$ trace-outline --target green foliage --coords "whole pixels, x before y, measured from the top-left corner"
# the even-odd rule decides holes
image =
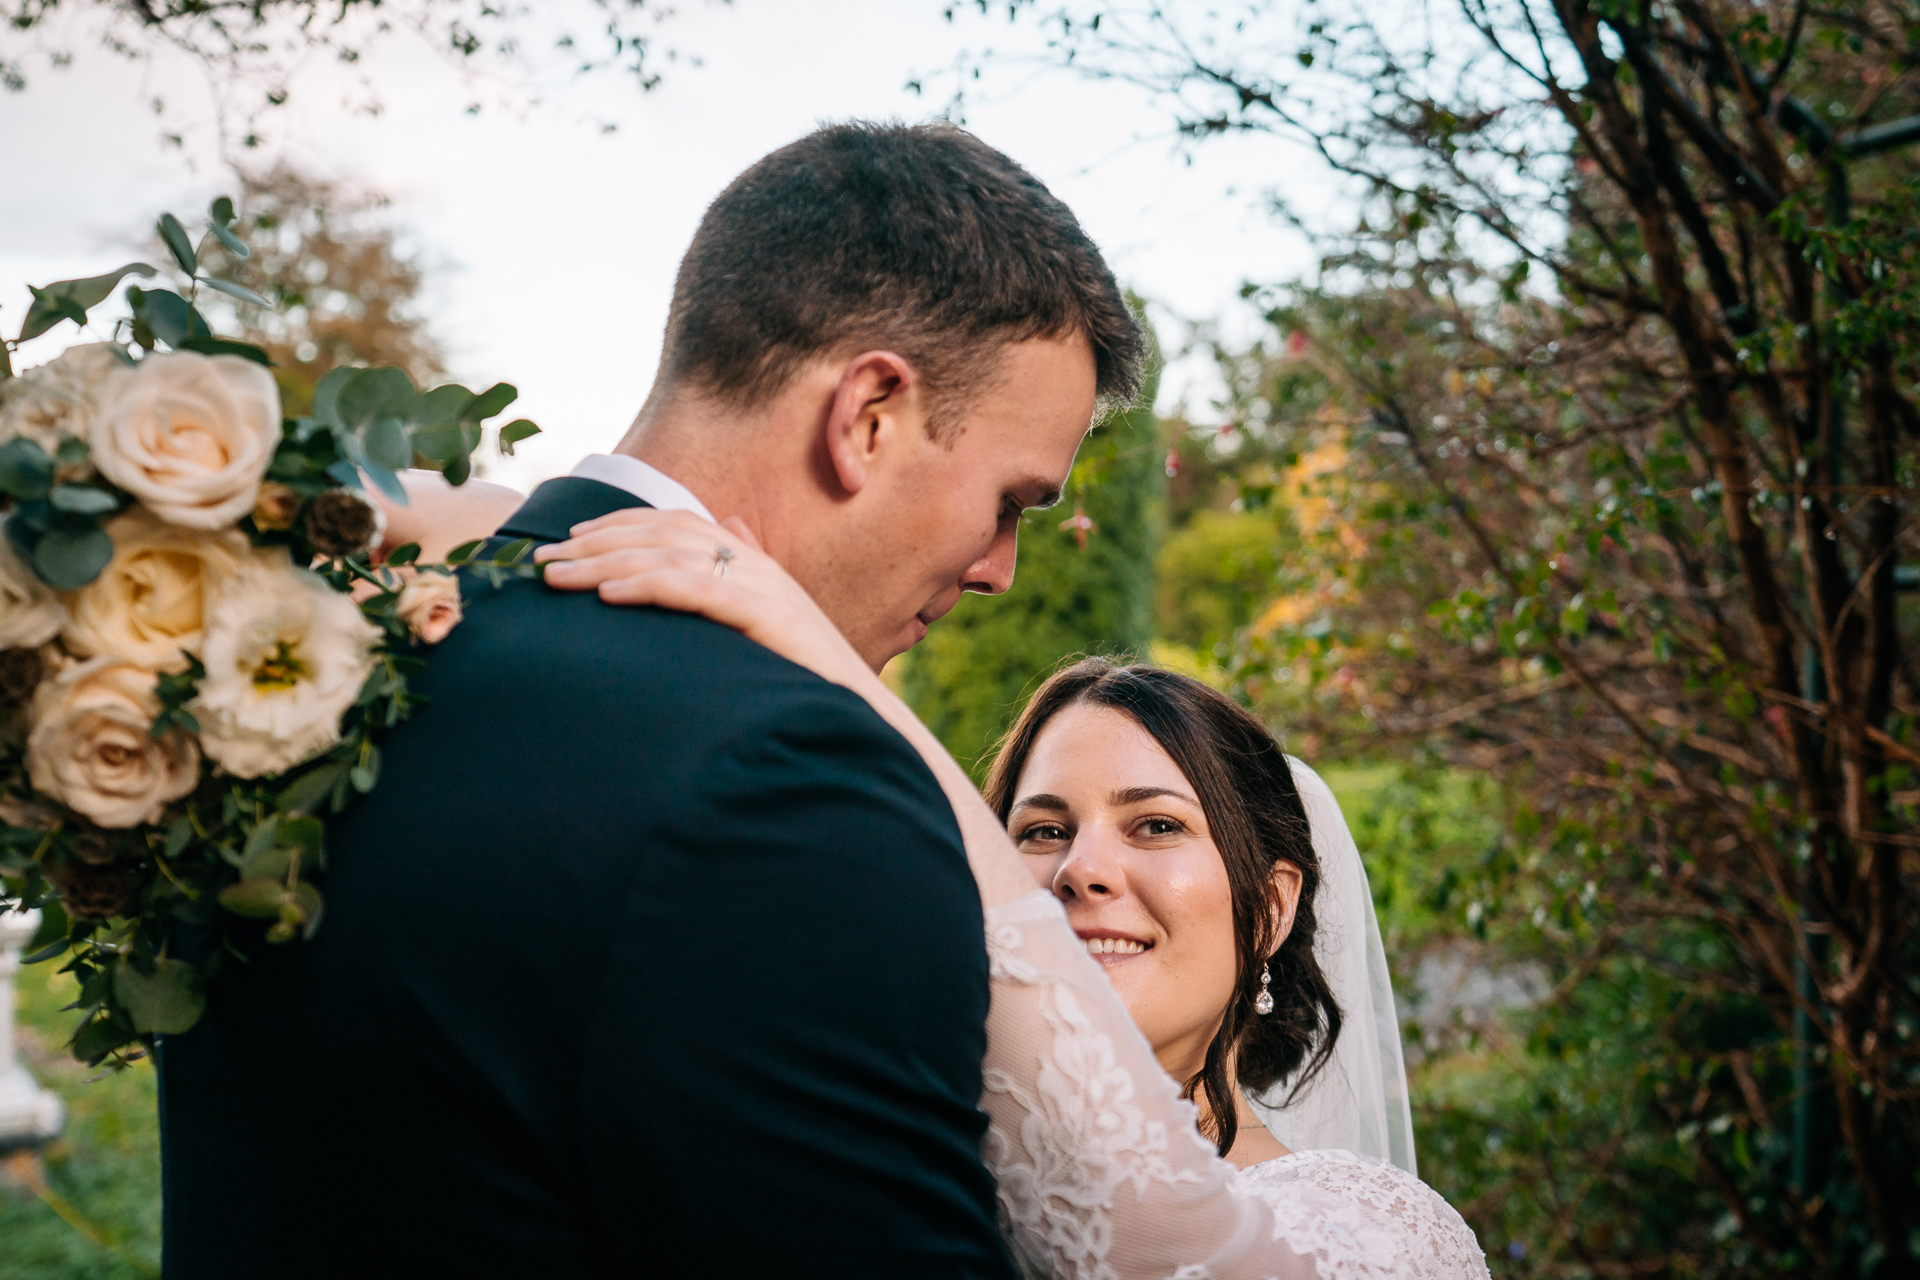
[[[1169,535],[1157,556],[1155,613],[1157,636],[1224,659],[1233,634],[1252,621],[1259,607],[1273,595],[1280,564],[1294,538],[1278,512],[1267,510],[1251,512],[1203,510],[1195,513],[1184,527]]]
[[[906,659],[903,695],[958,760],[984,769],[985,754],[1005,729],[1027,692],[1066,656],[1078,653],[1133,653],[1150,642],[1154,558],[1160,539],[1165,487],[1164,451],[1149,387],[1135,407],[1099,426],[1083,444],[1063,506],[1022,517],[1017,574],[1010,592],[998,597],[967,596]],[[1061,528],[1069,510],[1092,520],[1091,529]]]

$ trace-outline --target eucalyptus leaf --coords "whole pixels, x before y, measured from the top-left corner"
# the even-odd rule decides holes
[[[214,199],[209,206],[209,215],[214,225],[223,228],[231,224],[235,216],[235,208],[231,198],[223,195]]]
[[[446,560],[447,565],[459,565],[464,564],[471,560],[484,545],[484,540],[477,539],[458,545],[447,553]]]
[[[284,884],[290,867],[293,849],[275,844],[248,853],[243,859],[240,869],[243,879],[262,879]]]
[[[498,441],[501,454],[513,457],[514,447],[517,443],[540,433],[540,428],[530,420],[518,419],[501,427]]]
[[[275,879],[253,878],[244,879],[221,890],[218,897],[221,906],[235,914],[250,918],[267,919],[278,918],[281,906],[287,901],[287,891],[283,883]]]
[[[214,337],[204,318],[185,299],[173,291],[130,288],[127,296],[133,308],[137,338],[142,328],[147,335],[176,348],[190,339]]]
[[[393,567],[399,567],[412,564],[417,560],[421,550],[420,544],[416,542],[409,542],[394,549],[387,555],[385,563]]]
[[[364,449],[369,460],[396,471],[410,466],[413,460],[414,450],[401,419],[384,415],[374,420],[367,429],[364,438]]]
[[[367,478],[387,496],[402,505],[407,505],[409,500],[406,491],[394,471],[369,459],[364,463],[362,468]]]
[[[302,934],[303,940],[311,940],[319,928],[323,914],[324,900],[318,889],[310,883],[303,881],[294,886],[292,894],[304,916]]]
[[[457,384],[443,384],[421,394],[416,404],[413,419],[416,427],[454,426],[462,422],[463,417],[476,398],[471,391]]]
[[[321,852],[324,838],[324,824],[317,818],[309,816],[284,817],[279,826],[277,842],[281,847],[290,850],[298,850],[305,856],[313,856],[316,860]]]
[[[42,536],[34,548],[31,566],[43,581],[59,590],[76,590],[95,580],[113,556],[113,542],[103,529],[93,528],[80,530],[53,529]]]
[[[17,436],[0,447],[0,492],[25,502],[42,498],[48,494],[54,472],[54,463],[37,441],[25,436]]]
[[[517,387],[503,382],[494,384],[485,391],[477,394],[464,412],[463,421],[477,423],[502,411],[517,398]]]
[[[80,1029],[72,1043],[72,1055],[80,1061],[92,1065],[96,1064],[110,1053],[134,1040],[138,1034],[109,1016],[102,1016],[93,1020]]]
[[[413,450],[428,461],[444,465],[462,452],[463,436],[462,429],[457,425],[441,425],[416,430],[412,433],[411,442]]]
[[[277,828],[280,819],[277,814],[263,821],[252,829],[248,835],[242,854],[243,863],[261,851],[274,847]]]
[[[240,260],[248,260],[251,256],[251,248],[216,219],[210,226],[212,233],[232,256]]]
[[[304,814],[312,811],[326,798],[336,782],[345,771],[347,766],[337,763],[328,763],[314,768],[298,777],[283,790],[275,804],[280,814]]]
[[[156,960],[152,974],[143,973],[131,963],[123,960],[114,967],[113,987],[116,999],[132,1020],[135,1030],[144,1034],[179,1034],[189,1030],[198,1021],[205,1007],[205,995],[199,974],[191,964],[175,959]]]
[[[194,832],[192,824],[184,814],[174,818],[167,833],[164,852],[166,857],[174,858],[184,851],[193,838]]]
[[[229,296],[254,305],[271,309],[275,308],[276,304],[258,293],[239,284],[209,276],[200,276],[199,282]],[[216,234],[225,234],[220,232],[216,228]]]
[[[189,337],[174,345],[179,350],[191,351],[208,355],[232,355],[241,357],[266,367],[272,367],[273,363],[270,356],[261,348],[252,344],[211,337]]]
[[[345,427],[338,414],[338,398],[345,385],[361,371],[357,367],[341,366],[328,371],[315,386],[312,401],[312,415],[316,422],[331,429],[340,429]]]
[[[24,321],[19,340],[26,341],[51,329],[62,317],[62,311],[42,304],[40,298],[63,299],[78,306],[83,312],[105,300],[126,276],[152,277],[156,270],[148,264],[133,262],[100,276],[55,282],[34,291],[35,300]]]
[[[410,376],[398,367],[384,366],[356,370],[344,383],[339,392],[336,407],[339,421],[352,431],[363,432],[379,417],[410,418],[417,394]]]
[[[73,484],[61,484],[53,487],[48,494],[49,503],[54,509],[74,514],[92,516],[104,515],[118,510],[120,506],[119,498],[108,490],[93,485]]]
[[[449,484],[457,487],[464,484],[471,474],[471,462],[469,453],[461,452],[447,462],[442,473]]]
[[[179,265],[191,277],[197,270],[197,258],[189,237],[180,222],[171,213],[162,213],[158,223],[158,232]]]
[[[42,963],[63,954],[68,948],[71,939],[65,934],[45,946],[23,957],[20,962],[23,965]]]

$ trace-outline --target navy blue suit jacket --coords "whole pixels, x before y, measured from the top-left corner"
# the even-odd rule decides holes
[[[214,982],[203,1022],[160,1048],[165,1274],[171,1280],[317,1276],[1003,1277],[1009,1273],[979,1147],[986,1123],[977,1108],[988,992],[980,906],[949,804],[916,754],[860,699],[710,621],[517,583],[468,585],[467,618],[433,653],[419,687],[433,701],[389,739],[380,786],[330,825],[325,920],[312,943],[253,947]],[[557,541],[573,523],[640,501],[592,480],[544,484],[501,533]]]

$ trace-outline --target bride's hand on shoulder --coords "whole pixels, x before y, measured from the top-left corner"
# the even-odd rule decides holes
[[[572,527],[568,541],[540,546],[533,554],[549,586],[566,591],[596,590],[603,602],[626,606],[651,606],[698,614],[735,629],[765,647],[831,681],[857,690],[874,676],[832,622],[793,578],[760,548],[756,538],[737,517],[717,525],[689,512],[630,507]]]

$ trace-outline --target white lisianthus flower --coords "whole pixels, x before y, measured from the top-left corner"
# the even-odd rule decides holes
[[[277,385],[268,369],[238,356],[178,352],[147,357],[138,367],[115,374],[108,384],[90,435],[94,461],[100,472],[168,523],[196,529],[215,529],[234,524],[253,509],[261,482],[281,438],[281,408]]]
[[[207,614],[202,660],[207,672],[191,709],[201,725],[201,744],[207,755],[230,773],[247,779],[285,770],[337,743],[341,716],[351,706],[374,665],[373,651],[382,632],[362,615],[353,598],[333,590],[315,574],[292,566],[282,551],[262,552],[224,584]]]
[[[93,583],[67,596],[69,619],[63,638],[69,651],[82,658],[111,653],[153,670],[181,671],[202,643],[206,609],[223,582],[238,572],[249,551],[247,539],[236,531],[200,532],[167,524],[146,511],[135,510],[110,522],[105,528],[114,541],[114,557]]]
[[[32,568],[18,557],[6,536],[4,522],[0,522],[0,650],[37,647],[56,636],[67,623],[67,612],[56,592],[39,578]]]
[[[160,819],[167,804],[192,791],[199,777],[199,755],[190,737],[174,728],[156,740],[148,730],[160,709],[153,673],[112,656],[71,666],[40,685],[33,699],[26,757],[30,781],[39,793],[64,805],[102,827],[125,828]]]
[[[127,369],[127,360],[118,346],[106,343],[75,345],[48,363],[0,383],[0,444],[20,436],[34,440],[51,456],[64,436],[88,441],[102,394],[111,375]]]

